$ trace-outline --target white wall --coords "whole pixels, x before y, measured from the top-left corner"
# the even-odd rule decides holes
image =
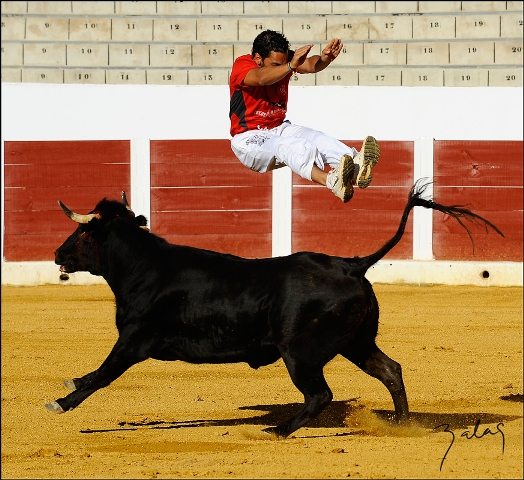
[[[117,140],[137,138],[160,139],[229,139],[229,91],[227,86],[100,85],[2,83],[2,140]],[[288,117],[292,122],[315,128],[341,139],[363,138],[368,134],[384,140],[412,140],[418,137],[428,137],[440,140],[523,140],[523,89],[507,87],[442,88],[422,87],[384,87],[292,86],[290,90]]]
[[[3,192],[4,141],[68,140],[132,140],[131,184],[134,210],[148,216],[149,207],[148,192],[148,179],[149,140],[168,139],[229,139],[229,91],[227,86],[96,85],[2,83],[2,137],[1,148]],[[417,178],[432,171],[432,159],[427,156],[432,140],[523,140],[523,89],[506,87],[443,88],[421,87],[303,87],[293,86],[290,90],[288,117],[292,122],[321,130],[340,139],[358,139],[370,134],[381,140],[400,140],[415,141],[415,173]],[[522,263],[495,265],[428,261],[424,262],[388,262],[369,271],[369,278],[375,281],[414,283],[433,283],[436,278],[451,284],[522,285]],[[290,235],[285,226],[290,222],[290,176],[282,170],[274,172],[274,201],[283,203],[277,212],[283,212],[283,217],[274,217],[274,255],[285,254],[290,250]],[[2,256],[2,284],[59,283],[52,262],[25,262],[21,265],[7,265]],[[428,260],[428,244],[431,240],[431,215],[415,211],[415,259]],[[485,279],[482,275],[484,271],[496,272]]]

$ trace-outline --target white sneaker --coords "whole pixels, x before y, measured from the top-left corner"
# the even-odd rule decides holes
[[[380,156],[380,148],[375,138],[371,136],[367,136],[364,141],[361,149],[355,158],[355,163],[358,164],[358,172],[354,184],[361,188],[367,188],[371,182],[372,178],[372,169],[377,163]]]
[[[354,174],[354,165],[352,157],[346,154],[342,156],[339,166],[328,173],[326,181],[326,184],[330,190],[346,204],[352,198],[354,191],[352,182]]]

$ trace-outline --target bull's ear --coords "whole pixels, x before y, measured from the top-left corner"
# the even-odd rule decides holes
[[[58,203],[61,208],[68,217],[74,221],[81,224],[86,224],[94,218],[101,219],[101,213],[93,213],[84,215],[75,213],[69,209],[59,200]]]
[[[145,216],[141,215],[140,215],[135,218],[135,221],[139,226],[143,227],[147,226],[147,220]]]

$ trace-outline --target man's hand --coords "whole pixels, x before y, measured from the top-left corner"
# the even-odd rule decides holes
[[[323,62],[331,63],[339,54],[343,47],[341,40],[337,38],[333,38],[329,43],[322,51],[321,58]]]
[[[321,71],[327,67],[339,54],[344,46],[339,38],[334,38],[329,43],[322,51],[321,55],[313,55],[307,58],[302,58],[302,55],[307,55],[313,46],[314,45],[309,45],[302,47],[296,51],[290,64],[293,69],[297,68],[294,63],[296,57],[300,58],[301,62],[298,66],[298,73],[316,73]]]
[[[314,44],[310,44],[301,47],[296,50],[295,51],[292,60],[290,61],[290,65],[293,70],[297,69],[299,66],[303,64],[306,59],[308,54],[312,48]]]

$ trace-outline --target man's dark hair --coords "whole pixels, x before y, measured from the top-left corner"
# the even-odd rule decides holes
[[[272,51],[282,53],[288,53],[289,49],[289,42],[283,34],[272,30],[265,30],[258,35],[253,42],[252,55],[253,57],[257,52],[263,60],[268,57]]]

